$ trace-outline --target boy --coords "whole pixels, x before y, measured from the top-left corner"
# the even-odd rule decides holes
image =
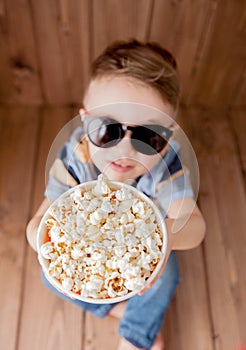
[[[179,155],[179,145],[173,139],[177,126],[173,119],[176,115],[180,96],[180,83],[178,78],[175,60],[169,52],[154,43],[142,43],[135,40],[127,42],[117,42],[108,47],[94,62],[91,79],[83,101],[84,108],[80,112],[84,127],[77,128],[68,142],[64,145],[50,171],[50,176],[46,191],[46,197],[27,227],[27,237],[31,246],[36,249],[35,236],[38,225],[50,202],[72,186],[85,181],[96,179],[99,173],[103,173],[111,180],[131,183],[150,197],[159,205],[165,219],[169,238],[167,258],[158,279],[150,287],[123,303],[104,305],[90,304],[77,301],[72,301],[85,310],[90,311],[100,318],[108,314],[121,318],[119,332],[121,339],[118,350],[143,349],[161,350],[165,347],[159,332],[165,312],[179,280],[177,263],[173,250],[193,248],[200,244],[205,235],[205,226],[203,218],[193,198],[193,193],[189,180],[189,174],[182,165]],[[51,287],[44,278],[45,284],[56,293],[60,294]]]

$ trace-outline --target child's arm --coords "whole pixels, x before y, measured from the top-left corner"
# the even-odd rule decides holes
[[[33,217],[29,222],[27,226],[26,233],[26,235],[28,242],[32,248],[36,251],[36,235],[39,224],[44,214],[50,205],[51,204],[51,200],[47,198],[45,198],[41,204],[39,208]]]
[[[170,244],[172,250],[184,250],[193,248],[198,246],[202,241],[205,235],[205,223],[204,219],[193,198],[190,197],[178,200],[171,203],[167,211],[168,217],[165,221],[167,226],[168,236]]]

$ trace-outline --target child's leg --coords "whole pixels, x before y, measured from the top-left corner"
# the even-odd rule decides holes
[[[125,312],[120,322],[119,333],[122,336],[135,346],[139,348],[150,349],[153,344],[162,324],[165,312],[179,282],[179,274],[177,261],[174,252],[172,252],[169,258],[165,269],[163,273],[154,285],[141,296],[135,296],[128,300]]]
[[[117,303],[107,304],[94,304],[85,302],[78,300],[74,300],[67,296],[66,296],[58,291],[57,289],[53,287],[45,277],[43,273],[41,273],[43,282],[45,285],[47,287],[56,294],[56,295],[64,300],[71,302],[83,309],[85,311],[91,312],[96,316],[100,318],[102,318],[108,314],[113,307],[117,305]]]

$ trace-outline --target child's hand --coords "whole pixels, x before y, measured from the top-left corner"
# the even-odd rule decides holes
[[[45,198],[41,204],[35,215],[33,217],[28,224],[26,230],[26,234],[27,240],[30,245],[35,251],[37,250],[36,243],[36,236],[39,224],[45,212],[48,208],[51,202],[51,200],[47,198]]]
[[[34,216],[30,221],[27,226],[26,233],[27,240],[29,244],[33,249],[33,250],[37,251],[36,242],[36,236],[39,224],[42,218],[42,216]]]
[[[167,229],[168,238],[168,242],[166,254],[164,261],[161,267],[159,272],[152,282],[149,284],[142,290],[138,293],[139,296],[143,295],[147,290],[151,288],[161,275],[162,274],[164,270],[170,254],[172,250],[173,244],[173,236],[171,232],[171,225],[173,224],[173,220],[171,219],[166,219],[165,221]]]

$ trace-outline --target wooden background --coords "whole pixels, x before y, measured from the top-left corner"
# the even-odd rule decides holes
[[[45,182],[44,175],[45,163],[52,142],[62,127],[76,114],[89,78],[89,67],[92,60],[107,44],[116,39],[127,39],[133,37],[143,40],[155,40],[173,52],[177,58],[183,83],[182,107],[179,114],[179,122],[190,139],[195,150],[200,168],[200,187],[199,204],[207,224],[206,238],[198,248],[188,251],[178,252],[182,281],[168,310],[162,331],[165,336],[166,350],[237,350],[242,343],[246,344],[245,326],[246,322],[246,190],[246,115],[246,82],[246,0],[0,0],[0,284],[0,350],[116,350],[119,339],[117,332],[118,322],[110,317],[100,320],[57,298],[44,287],[40,279],[40,269],[36,255],[28,245],[25,236],[26,225],[42,200]]]
[[[183,84],[183,105],[198,105],[204,107],[237,107],[245,106],[246,96],[246,49],[246,4],[244,0],[102,0],[0,0],[0,73],[1,79],[0,102],[12,104],[80,104],[83,92],[87,83],[90,63],[107,44],[116,39],[126,39],[134,37],[143,40],[155,40],[173,52],[177,59]]]

